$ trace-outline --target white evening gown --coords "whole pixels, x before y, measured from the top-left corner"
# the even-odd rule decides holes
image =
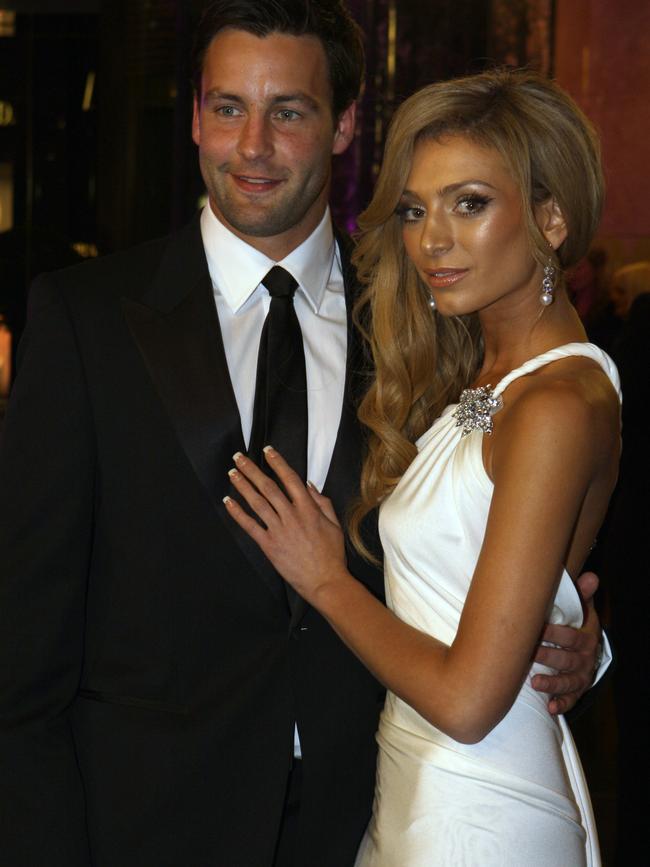
[[[434,727],[389,691],[377,734],[379,754],[373,815],[357,857],[356,867],[598,867],[601,862],[589,795],[576,749],[565,720],[548,715],[545,696],[534,691],[527,680],[508,714],[480,743],[469,745],[458,743]],[[380,530],[385,556],[386,603],[402,620],[450,645],[453,641],[484,536],[493,488],[482,463],[482,432],[476,429],[464,437],[452,415],[456,405],[449,407],[417,443],[418,454],[380,511]],[[538,356],[506,376],[494,389],[494,397],[500,395],[511,381],[557,359],[577,355],[593,359],[603,367],[620,396],[618,375],[612,360],[593,344],[571,343]],[[569,574],[564,572],[548,621],[578,627],[582,621],[581,602]],[[531,673],[547,670],[535,663]]]

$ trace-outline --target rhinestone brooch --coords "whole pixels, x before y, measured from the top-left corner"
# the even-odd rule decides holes
[[[480,430],[487,434],[491,434],[493,429],[492,416],[504,405],[501,396],[493,397],[493,388],[489,385],[476,388],[467,388],[461,393],[458,408],[451,414],[456,420],[456,426],[462,426],[462,438],[475,430]]]

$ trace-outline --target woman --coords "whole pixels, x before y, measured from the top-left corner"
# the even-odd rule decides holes
[[[231,480],[265,526],[250,518],[233,500],[226,502],[231,515],[259,544],[287,581],[321,613],[389,690],[378,735],[380,749],[373,817],[358,856],[358,867],[423,867],[433,865],[576,867],[600,863],[589,798],[571,736],[562,718],[552,718],[529,683],[533,650],[545,619],[578,626],[583,616],[571,575],[577,575],[601,523],[616,477],[619,448],[619,380],[610,359],[590,343],[567,297],[561,272],[585,255],[601,214],[602,184],[598,145],[589,123],[560,88],[530,72],[498,71],[429,86],[406,101],[394,117],[376,193],[363,218],[356,266],[366,287],[359,313],[371,346],[376,373],[359,411],[370,431],[369,452],[362,471],[362,498],[351,519],[351,538],[362,547],[358,524],[367,512],[379,505],[389,611],[380,605],[346,570],[343,537],[329,501],[303,486],[273,448],[265,456],[291,498],[241,455]]]

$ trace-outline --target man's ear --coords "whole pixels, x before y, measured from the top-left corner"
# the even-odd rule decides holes
[[[553,249],[557,249],[567,237],[568,231],[566,221],[558,203],[555,198],[551,196],[544,202],[536,206],[535,211],[535,215],[538,226],[544,236]]]
[[[336,122],[332,151],[333,154],[340,154],[344,152],[352,141],[355,132],[356,114],[356,102],[352,102],[339,116]]]
[[[195,91],[193,99],[192,137],[193,140],[196,145],[200,145],[200,109],[197,95]]]

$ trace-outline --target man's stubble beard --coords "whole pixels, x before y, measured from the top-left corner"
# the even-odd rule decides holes
[[[295,189],[277,190],[275,195],[271,194],[268,202],[241,204],[235,200],[226,187],[227,166],[222,166],[215,168],[209,160],[200,157],[200,165],[202,174],[213,209],[217,209],[216,215],[241,234],[259,238],[274,237],[292,229],[300,223],[321,194],[329,179],[329,172],[319,172],[317,176],[313,174],[302,185],[298,184]]]

